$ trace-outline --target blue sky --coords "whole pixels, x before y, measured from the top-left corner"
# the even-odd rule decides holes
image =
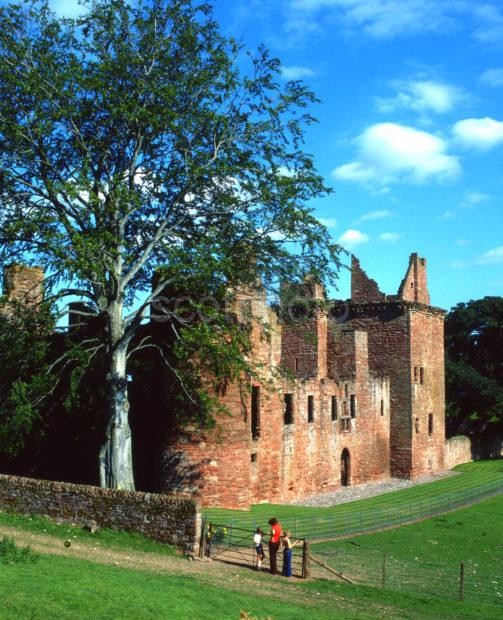
[[[332,236],[360,257],[362,264],[386,293],[395,293],[405,272],[409,254],[416,251],[428,259],[432,303],[447,309],[459,302],[503,293],[503,3],[499,0],[321,0],[215,0],[216,16],[226,34],[235,36],[252,48],[263,42],[282,60],[284,79],[305,79],[323,102],[313,110],[320,123],[308,131],[306,149],[314,155],[317,167],[335,193],[312,204],[321,220],[328,225]],[[71,14],[78,5],[74,0],[53,0],[54,8]],[[337,296],[348,296],[348,276],[344,276]]]

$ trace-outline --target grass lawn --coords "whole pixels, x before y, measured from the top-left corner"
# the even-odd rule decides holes
[[[178,575],[169,576],[96,564],[86,561],[42,555],[38,563],[33,565],[2,565],[0,571],[0,618],[11,619],[79,618],[108,619],[149,618],[229,620],[238,620],[240,610],[250,611],[258,618],[272,617],[276,620],[305,620],[306,616],[322,620],[332,618],[375,618],[380,617],[405,619],[470,618],[495,618],[500,610],[492,606],[465,604],[368,588],[347,586],[324,581],[315,581],[300,585],[278,581],[274,590],[269,589],[265,595],[260,585],[271,578],[266,575],[256,575],[242,592],[227,583],[229,573],[222,575],[221,584],[212,585],[197,577]]]
[[[474,600],[500,600],[503,605],[503,495],[466,508],[421,522],[394,529],[356,537],[352,539],[313,544],[312,552],[348,575],[357,575],[370,585],[380,583],[382,575],[383,553],[387,554],[387,580],[391,588],[404,587],[409,590],[439,592],[456,596],[458,592],[458,581],[460,562],[465,562],[466,596]],[[498,616],[503,618],[503,606]],[[411,575],[410,582],[405,575]]]
[[[252,506],[249,511],[242,511],[218,509],[205,509],[204,514],[210,519],[216,522],[251,529],[257,525],[266,526],[268,519],[273,516],[277,517],[285,528],[292,529],[295,535],[310,538],[323,536],[329,538],[333,531],[336,535],[344,530],[345,523],[358,520],[360,513],[364,514],[365,526],[371,529],[375,512],[380,511],[382,517],[389,510],[391,523],[397,514],[406,517],[410,507],[413,518],[420,518],[419,510],[428,509],[433,504],[443,505],[450,494],[454,499],[461,498],[463,493],[474,492],[478,487],[493,484],[497,481],[503,481],[503,460],[493,460],[469,463],[456,467],[458,475],[386,494],[333,507],[315,508],[287,505],[263,504]]]
[[[52,535],[64,540],[69,539],[73,541],[90,542],[104,548],[118,549],[124,551],[135,551],[152,552],[165,555],[175,555],[176,547],[145,538],[141,534],[103,528],[92,534],[81,527],[64,524],[58,524],[47,518],[35,516],[18,515],[12,512],[0,512],[0,525],[11,527],[33,532]]]

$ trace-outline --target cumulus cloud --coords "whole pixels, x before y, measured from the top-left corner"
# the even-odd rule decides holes
[[[335,179],[385,185],[389,183],[406,181],[416,183],[432,180],[442,181],[455,176],[460,172],[460,165],[457,157],[447,153],[447,142],[441,138],[430,133],[394,123],[379,123],[368,128],[355,141],[359,149],[357,161],[341,165],[331,172]]]
[[[289,66],[281,66],[281,74],[284,79],[289,80],[297,80],[309,77],[315,76],[315,71],[308,67],[302,66],[293,65]]]
[[[503,67],[497,68],[486,70],[480,77],[480,81],[484,83],[494,87],[503,86]]]
[[[398,108],[406,108],[421,112],[432,111],[438,113],[443,113],[452,110],[456,102],[463,98],[462,91],[457,87],[439,82],[431,81],[398,81],[393,84],[398,91],[396,97],[385,99],[378,99],[377,104],[379,110],[383,112],[388,112]]]
[[[487,150],[492,148],[503,142],[503,122],[495,120],[489,117],[483,118],[472,118],[459,121],[453,126],[452,132],[455,140],[461,145],[467,148],[473,148],[479,150]]]
[[[397,233],[389,232],[385,232],[380,235],[379,236],[379,240],[389,243],[396,243],[400,239],[400,235]]]
[[[503,263],[503,246],[500,246],[486,252],[476,259],[476,264],[481,265],[490,265]]]
[[[347,229],[339,238],[339,243],[347,248],[353,248],[353,247],[367,243],[370,239],[368,235],[358,230],[352,229]]]
[[[392,212],[388,210],[378,210],[372,211],[364,214],[356,221],[361,222],[383,219],[388,218],[394,216]]]
[[[455,261],[451,263],[451,266],[455,268],[461,268],[473,266],[489,266],[503,264],[503,245],[487,251],[481,255],[472,260],[466,261]],[[459,245],[466,245],[464,243]]]

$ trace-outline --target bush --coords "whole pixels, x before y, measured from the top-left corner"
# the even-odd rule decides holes
[[[5,564],[24,563],[34,563],[38,561],[39,555],[35,553],[28,547],[19,548],[12,538],[4,537],[0,541],[0,562]]]

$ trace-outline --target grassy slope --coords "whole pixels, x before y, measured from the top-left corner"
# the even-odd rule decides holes
[[[257,575],[257,587],[247,594],[227,590],[224,578],[220,587],[211,586],[194,577],[174,576],[162,576],[150,573],[100,565],[74,559],[45,556],[35,565],[4,565],[0,571],[0,618],[10,619],[19,618],[116,619],[157,618],[211,620],[239,619],[239,610],[247,610],[259,617],[269,616],[279,620],[305,620],[306,615],[321,620],[331,618],[372,618],[376,617],[422,619],[453,618],[496,618],[499,610],[495,607],[466,604],[381,591],[370,588],[358,588],[321,581],[304,584],[300,587],[291,583],[278,582],[274,598],[261,595],[260,579],[268,579],[267,575]]]
[[[352,550],[358,549],[357,553],[365,554],[366,551],[385,551],[393,558],[406,561],[416,561],[423,563],[459,565],[461,561],[479,565],[484,571],[492,571],[496,574],[503,575],[503,496],[498,496],[467,508],[420,522],[394,529],[356,537],[351,539],[316,544],[312,544],[313,551]],[[358,543],[359,547],[354,547],[353,542]]]
[[[152,552],[165,555],[173,555],[177,552],[175,547],[145,538],[141,534],[109,529],[101,529],[92,534],[80,527],[66,524],[58,524],[47,518],[35,516],[27,516],[4,512],[0,512],[0,524],[36,533],[48,534],[64,540],[68,539],[75,541],[90,542],[104,548],[118,549],[124,551],[135,551]]]
[[[272,515],[284,521],[296,518],[321,518],[333,515],[341,516],[353,514],[358,511],[371,511],[375,509],[389,508],[404,505],[421,500],[429,501],[450,494],[455,494],[484,484],[503,479],[503,460],[495,460],[470,463],[456,467],[458,475],[375,497],[327,508],[315,508],[287,505],[261,504],[252,506],[250,511],[240,511],[217,509],[204,509],[205,514],[211,519],[220,523],[229,523],[232,519],[235,526],[251,527],[256,520],[259,525],[265,524]],[[309,536],[309,531],[299,533],[299,535]]]

